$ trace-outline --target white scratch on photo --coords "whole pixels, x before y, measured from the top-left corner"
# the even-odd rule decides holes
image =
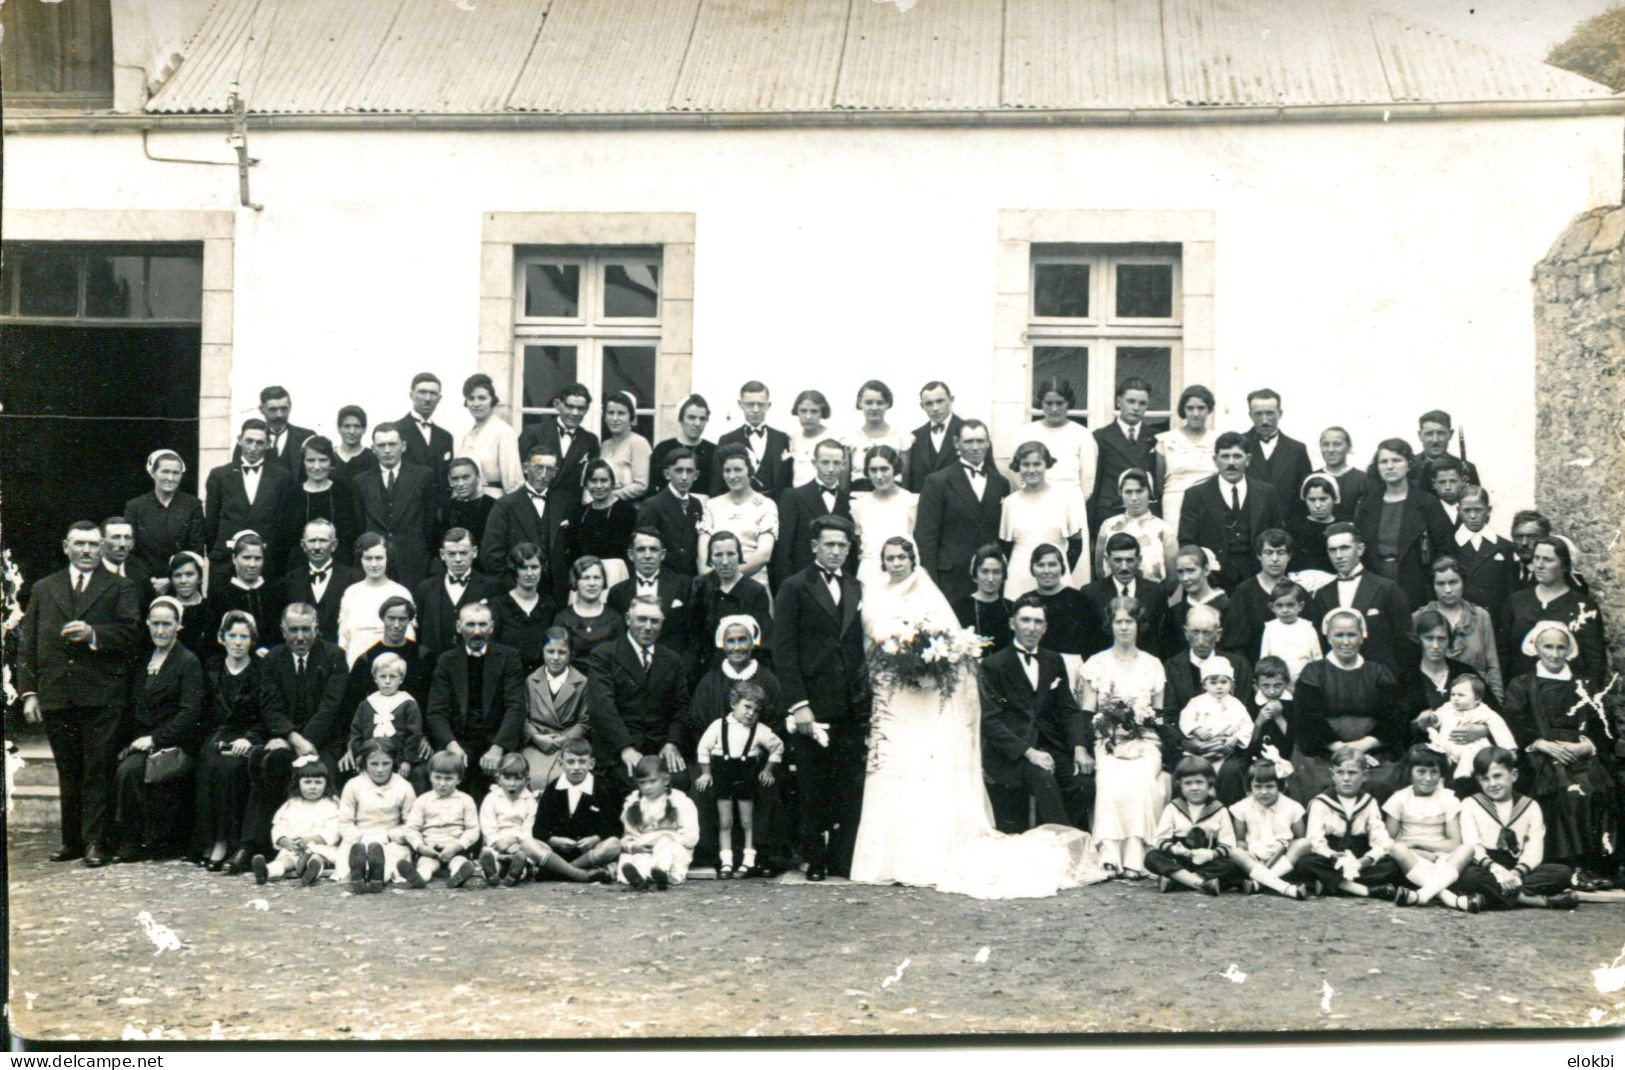
[[[896,969],[893,974],[886,978],[882,983],[882,989],[889,988],[896,983],[900,982],[905,972],[911,963],[911,959],[905,958]]]
[[[1225,970],[1221,972],[1221,976],[1234,983],[1240,984],[1246,981],[1247,975],[1244,971],[1240,970],[1237,964],[1231,963]]]
[[[1320,1003],[1321,1012],[1330,1014],[1331,1010],[1331,1002],[1335,994],[1335,991],[1328,981],[1323,979],[1322,997]]]
[[[182,942],[176,933],[167,926],[154,920],[149,911],[141,911],[136,918],[149,938],[156,945],[155,956],[167,950],[179,950],[182,946]]]
[[[989,946],[984,946],[978,951],[973,960],[977,964],[984,964],[990,959],[991,950]]]

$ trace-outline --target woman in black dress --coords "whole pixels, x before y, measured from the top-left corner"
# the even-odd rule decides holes
[[[371,670],[373,662],[382,654],[391,653],[401,657],[407,666],[407,676],[401,690],[413,697],[421,709],[427,708],[435,663],[435,658],[423,656],[416,640],[408,637],[417,610],[409,598],[393,595],[381,603],[378,611],[383,636],[357,657],[351,668],[340,710],[343,725],[348,728],[360,703],[376,689]]]
[[[171,558],[163,575],[167,576],[170,597],[181,606],[182,616],[178,630],[177,643],[194,653],[208,651],[216,645],[210,626],[209,608],[204,591],[205,559],[200,552],[182,551]]]
[[[1520,785],[1541,805],[1547,827],[1546,858],[1578,868],[1577,886],[1586,891],[1612,887],[1605,878],[1620,832],[1613,780],[1599,756],[1614,746],[1597,701],[1592,701],[1572,665],[1580,655],[1580,646],[1567,621],[1556,619],[1536,623],[1524,637],[1519,649],[1534,667],[1512,679],[1507,688],[1506,721],[1525,757],[1531,777]]]
[[[571,560],[592,556],[603,564],[607,589],[628,578],[630,572],[626,557],[633,532],[637,525],[637,508],[631,502],[612,496],[616,483],[613,467],[606,461],[597,458],[587,465],[584,475],[584,485],[590,499],[563,533]]]
[[[680,404],[678,415],[679,429],[676,437],[659,442],[653,447],[650,463],[650,489],[647,497],[653,497],[668,485],[665,475],[669,454],[679,447],[687,448],[693,453],[699,472],[691,490],[707,496],[711,494],[716,445],[702,438],[710,417],[710,408],[705,399],[697,394],[691,394]]]
[[[1336,477],[1322,473],[1306,476],[1300,488],[1299,497],[1304,509],[1291,511],[1284,526],[1295,542],[1291,564],[1294,572],[1313,570],[1331,574],[1335,573],[1326,549],[1326,529],[1338,519],[1341,503],[1341,487]]]
[[[1404,667],[1401,678],[1401,712],[1407,721],[1413,722],[1425,713],[1448,703],[1450,681],[1463,674],[1482,677],[1481,673],[1470,664],[1449,656],[1448,652],[1454,641],[1453,629],[1447,618],[1436,610],[1424,609],[1413,616],[1414,637],[1420,649],[1419,661],[1415,665]],[[1419,729],[1415,732],[1416,742],[1426,742],[1426,731]],[[1474,738],[1488,738],[1488,729],[1481,729],[1481,735]]]
[[[369,420],[364,410],[357,405],[345,405],[338,411],[336,425],[340,439],[334,448],[336,464],[335,475],[353,485],[360,475],[378,466],[376,456],[362,441]]]
[[[693,586],[693,606],[690,617],[692,629],[688,646],[692,660],[688,679],[695,680],[720,662],[720,654],[713,642],[722,620],[743,614],[754,619],[764,635],[771,622],[771,598],[766,587],[742,575],[743,550],[741,540],[731,531],[721,530],[710,535],[707,551],[709,568]]]
[[[1514,591],[1507,599],[1497,631],[1500,644],[1500,662],[1505,680],[1533,672],[1537,659],[1522,643],[1532,627],[1540,621],[1553,620],[1568,624],[1579,647],[1574,672],[1593,692],[1601,689],[1607,678],[1607,643],[1599,606],[1589,591],[1574,575],[1572,551],[1566,540],[1553,536],[1540,538],[1534,545],[1530,566],[1536,585]]]
[[[198,859],[211,873],[230,867],[233,873],[245,870],[248,856],[242,848],[246,807],[250,785],[249,766],[252,754],[267,740],[260,709],[261,660],[253,654],[260,635],[255,622],[246,612],[231,609],[223,617],[217,638],[224,651],[212,659],[205,674],[206,695],[205,736],[199,755],[196,784],[195,848]]]
[[[1229,593],[1210,584],[1210,575],[1216,564],[1204,548],[1193,544],[1180,547],[1176,554],[1174,564],[1174,578],[1179,586],[1169,602],[1169,609],[1166,615],[1168,634],[1164,640],[1164,649],[1177,650],[1185,645],[1184,630],[1187,615],[1192,606],[1203,605],[1210,607],[1222,617],[1230,602]]]
[[[1289,794],[1305,805],[1317,794],[1332,789],[1332,751],[1346,745],[1360,751],[1368,760],[1366,790],[1380,802],[1400,786],[1407,770],[1397,763],[1405,748],[1407,725],[1399,710],[1400,687],[1387,667],[1363,658],[1360,651],[1366,636],[1364,616],[1354,609],[1335,609],[1326,615],[1320,628],[1330,650],[1327,656],[1304,667],[1294,690],[1295,730],[1294,772],[1289,781]]]
[[[1411,606],[1424,605],[1432,596],[1430,566],[1435,556],[1453,549],[1453,525],[1435,495],[1411,485],[1409,474],[1415,458],[1410,444],[1401,439],[1388,439],[1379,444],[1370,471],[1372,484],[1357,506],[1354,520],[1366,549],[1364,564],[1371,572],[1399,583]]]
[[[565,628],[570,633],[572,648],[572,665],[584,674],[588,671],[589,657],[594,647],[619,635],[625,628],[625,620],[621,614],[606,604],[605,595],[607,588],[604,565],[597,557],[584,556],[575,560],[571,570],[572,597],[569,604],[555,614],[552,624]]]
[[[954,602],[951,606],[962,627],[973,628],[988,644],[981,653],[984,657],[1010,644],[1013,635],[1010,623],[1012,603],[1001,595],[1009,567],[1001,549],[996,543],[980,547],[973,556],[970,568],[975,587],[971,593]]]
[[[176,451],[160,448],[149,455],[146,466],[155,489],[125,502],[123,515],[133,525],[135,541],[134,555],[154,580],[154,587],[161,594],[167,589],[168,564],[173,556],[185,550],[203,555],[207,549],[204,533],[204,514],[198,497],[178,489],[187,465]]]
[[[305,479],[290,498],[283,516],[284,529],[280,544],[291,547],[287,569],[303,569],[305,559],[300,543],[305,525],[314,520],[325,519],[334,525],[336,533],[334,556],[341,564],[353,564],[353,544],[362,527],[355,493],[350,481],[335,477],[336,457],[331,441],[324,436],[314,435],[302,445]]]
[[[451,494],[443,509],[440,526],[442,531],[461,527],[469,532],[472,544],[477,548],[481,545],[487,521],[497,499],[483,493],[484,480],[481,467],[475,459],[468,457],[457,457],[449,463],[447,476]]]
[[[190,770],[155,784],[145,783],[149,755],[177,747],[195,762],[204,704],[204,676],[198,657],[176,641],[183,609],[172,597],[159,596],[148,609],[147,626],[153,649],[131,674],[127,722],[133,737],[123,750],[115,775],[117,862],[133,862],[178,852],[185,849],[186,800],[194,781]]]
[[[1069,681],[1076,690],[1083,660],[1098,651],[1087,650],[1089,606],[1081,591],[1067,584],[1067,567],[1060,548],[1052,544],[1045,543],[1037,546],[1030,555],[1030,570],[1036,584],[1034,591],[1045,603],[1047,627],[1042,643],[1043,647],[1061,654],[1068,667]]]
[[[266,637],[266,643],[258,649],[266,649],[279,628],[283,601],[278,589],[267,583],[262,574],[265,564],[265,542],[257,533],[242,532],[228,544],[232,557],[232,576],[228,579],[216,576],[212,582],[207,600],[207,629],[212,634],[218,633],[226,614],[232,611],[241,611],[251,615],[258,633]]]
[[[515,586],[494,600],[495,640],[518,650],[527,676],[541,666],[547,631],[551,626],[559,607],[539,588],[543,573],[540,548],[533,543],[522,542],[515,545],[509,553],[508,564],[515,578]]]

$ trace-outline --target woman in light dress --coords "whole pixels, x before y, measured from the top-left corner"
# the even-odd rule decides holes
[[[1178,532],[1183,496],[1195,484],[1217,472],[1213,448],[1218,433],[1208,428],[1208,421],[1215,406],[1214,396],[1208,388],[1198,384],[1184,388],[1178,400],[1176,411],[1184,423],[1156,435],[1157,481],[1162,487],[1162,518],[1174,532]]]
[[[1071,419],[1070,412],[1077,407],[1075,390],[1066,378],[1052,377],[1041,382],[1035,392],[1035,404],[1042,412],[1042,418],[1022,428],[1022,441],[1035,441],[1043,444],[1056,462],[1047,479],[1052,485],[1076,497],[1077,516],[1085,516],[1085,507],[1095,488],[1098,450],[1094,437],[1087,428]],[[1012,600],[1016,595],[1006,593]]]
[[[469,376],[463,384],[464,403],[474,421],[473,426],[462,435],[456,455],[475,459],[485,480],[482,491],[488,497],[497,498],[517,490],[525,484],[519,456],[518,439],[514,429],[493,411],[499,402],[491,377],[482,373]]]
[[[869,448],[880,445],[889,446],[906,459],[912,445],[912,432],[891,427],[885,419],[893,403],[893,393],[886,384],[878,380],[869,380],[861,386],[857,396],[856,408],[863,414],[864,423],[841,440],[847,449],[850,466],[851,489],[855,492],[869,489],[864,467],[865,459]],[[906,468],[899,467],[896,478],[899,484],[906,483]]]
[[[792,410],[800,425],[799,432],[789,435],[793,457],[792,487],[799,487],[816,479],[815,451],[818,444],[832,436],[830,430],[824,422],[831,416],[831,408],[825,395],[816,390],[804,390],[796,396]]]
[[[920,886],[985,899],[1044,897],[1105,878],[1087,832],[1049,824],[1015,837],[995,832],[983,778],[980,737],[981,704],[974,672],[965,672],[951,692],[905,688],[877,692],[870,741],[870,762],[851,872],[853,882]],[[958,629],[956,618],[937,587],[917,568],[913,543],[895,536],[881,548],[887,580],[865,590],[863,618],[867,646],[872,650],[890,637],[912,627]]]
[[[599,456],[611,465],[615,475],[615,488],[612,495],[617,499],[635,503],[649,491],[652,445],[633,429],[636,413],[636,399],[627,391],[611,393],[604,400],[604,433]]]
[[[751,488],[753,468],[748,448],[738,443],[730,443],[718,448],[717,458],[726,492],[708,499],[699,527],[698,560],[708,562],[710,535],[727,530],[737,537],[743,557],[740,569],[742,575],[764,586],[768,584],[768,566],[778,534],[778,511],[775,502]]]
[[[1141,553],[1141,571],[1149,579],[1160,582],[1172,573],[1174,560],[1178,547],[1176,529],[1150,511],[1151,475],[1143,469],[1131,468],[1124,471],[1118,479],[1118,489],[1125,511],[1104,521],[1095,537],[1095,571],[1098,576],[1106,574],[1105,547],[1111,535],[1125,532],[1135,538]]]
[[[1055,457],[1042,442],[1028,441],[1017,447],[1011,464],[1017,488],[1003,500],[999,539],[1010,547],[1007,559],[1013,563],[1004,596],[1013,601],[1037,585],[1025,563],[1030,561],[1033,549],[1045,544],[1066,548],[1067,575],[1062,582],[1079,589],[1089,581],[1090,571],[1087,549],[1087,521],[1082,498],[1064,485],[1050,484],[1048,476],[1058,466]]]
[[[365,532],[356,539],[356,556],[365,578],[347,587],[341,597],[338,626],[338,641],[352,667],[358,657],[384,638],[384,628],[380,610],[385,600],[397,596],[415,605],[411,592],[404,586],[387,578],[388,548],[385,537],[375,532]],[[406,638],[415,640],[415,627],[408,625]]]
[[[898,482],[902,467],[901,457],[892,447],[882,445],[869,448],[864,471],[874,490],[853,495],[851,501],[852,520],[857,528],[862,555],[856,576],[866,588],[884,581],[886,573],[881,561],[882,547],[891,536],[911,536],[914,528],[918,496],[902,488]]]

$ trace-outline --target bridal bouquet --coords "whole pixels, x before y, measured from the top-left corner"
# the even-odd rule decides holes
[[[1160,722],[1157,712],[1147,704],[1138,704],[1114,697],[1108,697],[1101,700],[1092,722],[1095,737],[1108,753],[1114,752],[1118,741],[1143,738],[1155,732]]]
[[[919,621],[902,621],[896,629],[879,640],[870,653],[868,668],[871,683],[877,691],[903,689],[924,690],[932,686],[945,695],[951,694],[957,686],[962,674],[976,664],[986,642],[971,628],[948,628]]]

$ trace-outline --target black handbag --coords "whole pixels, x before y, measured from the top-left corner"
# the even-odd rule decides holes
[[[144,773],[144,782],[149,785],[164,783],[187,774],[192,768],[193,760],[184,750],[176,746],[149,751],[147,756]]]

